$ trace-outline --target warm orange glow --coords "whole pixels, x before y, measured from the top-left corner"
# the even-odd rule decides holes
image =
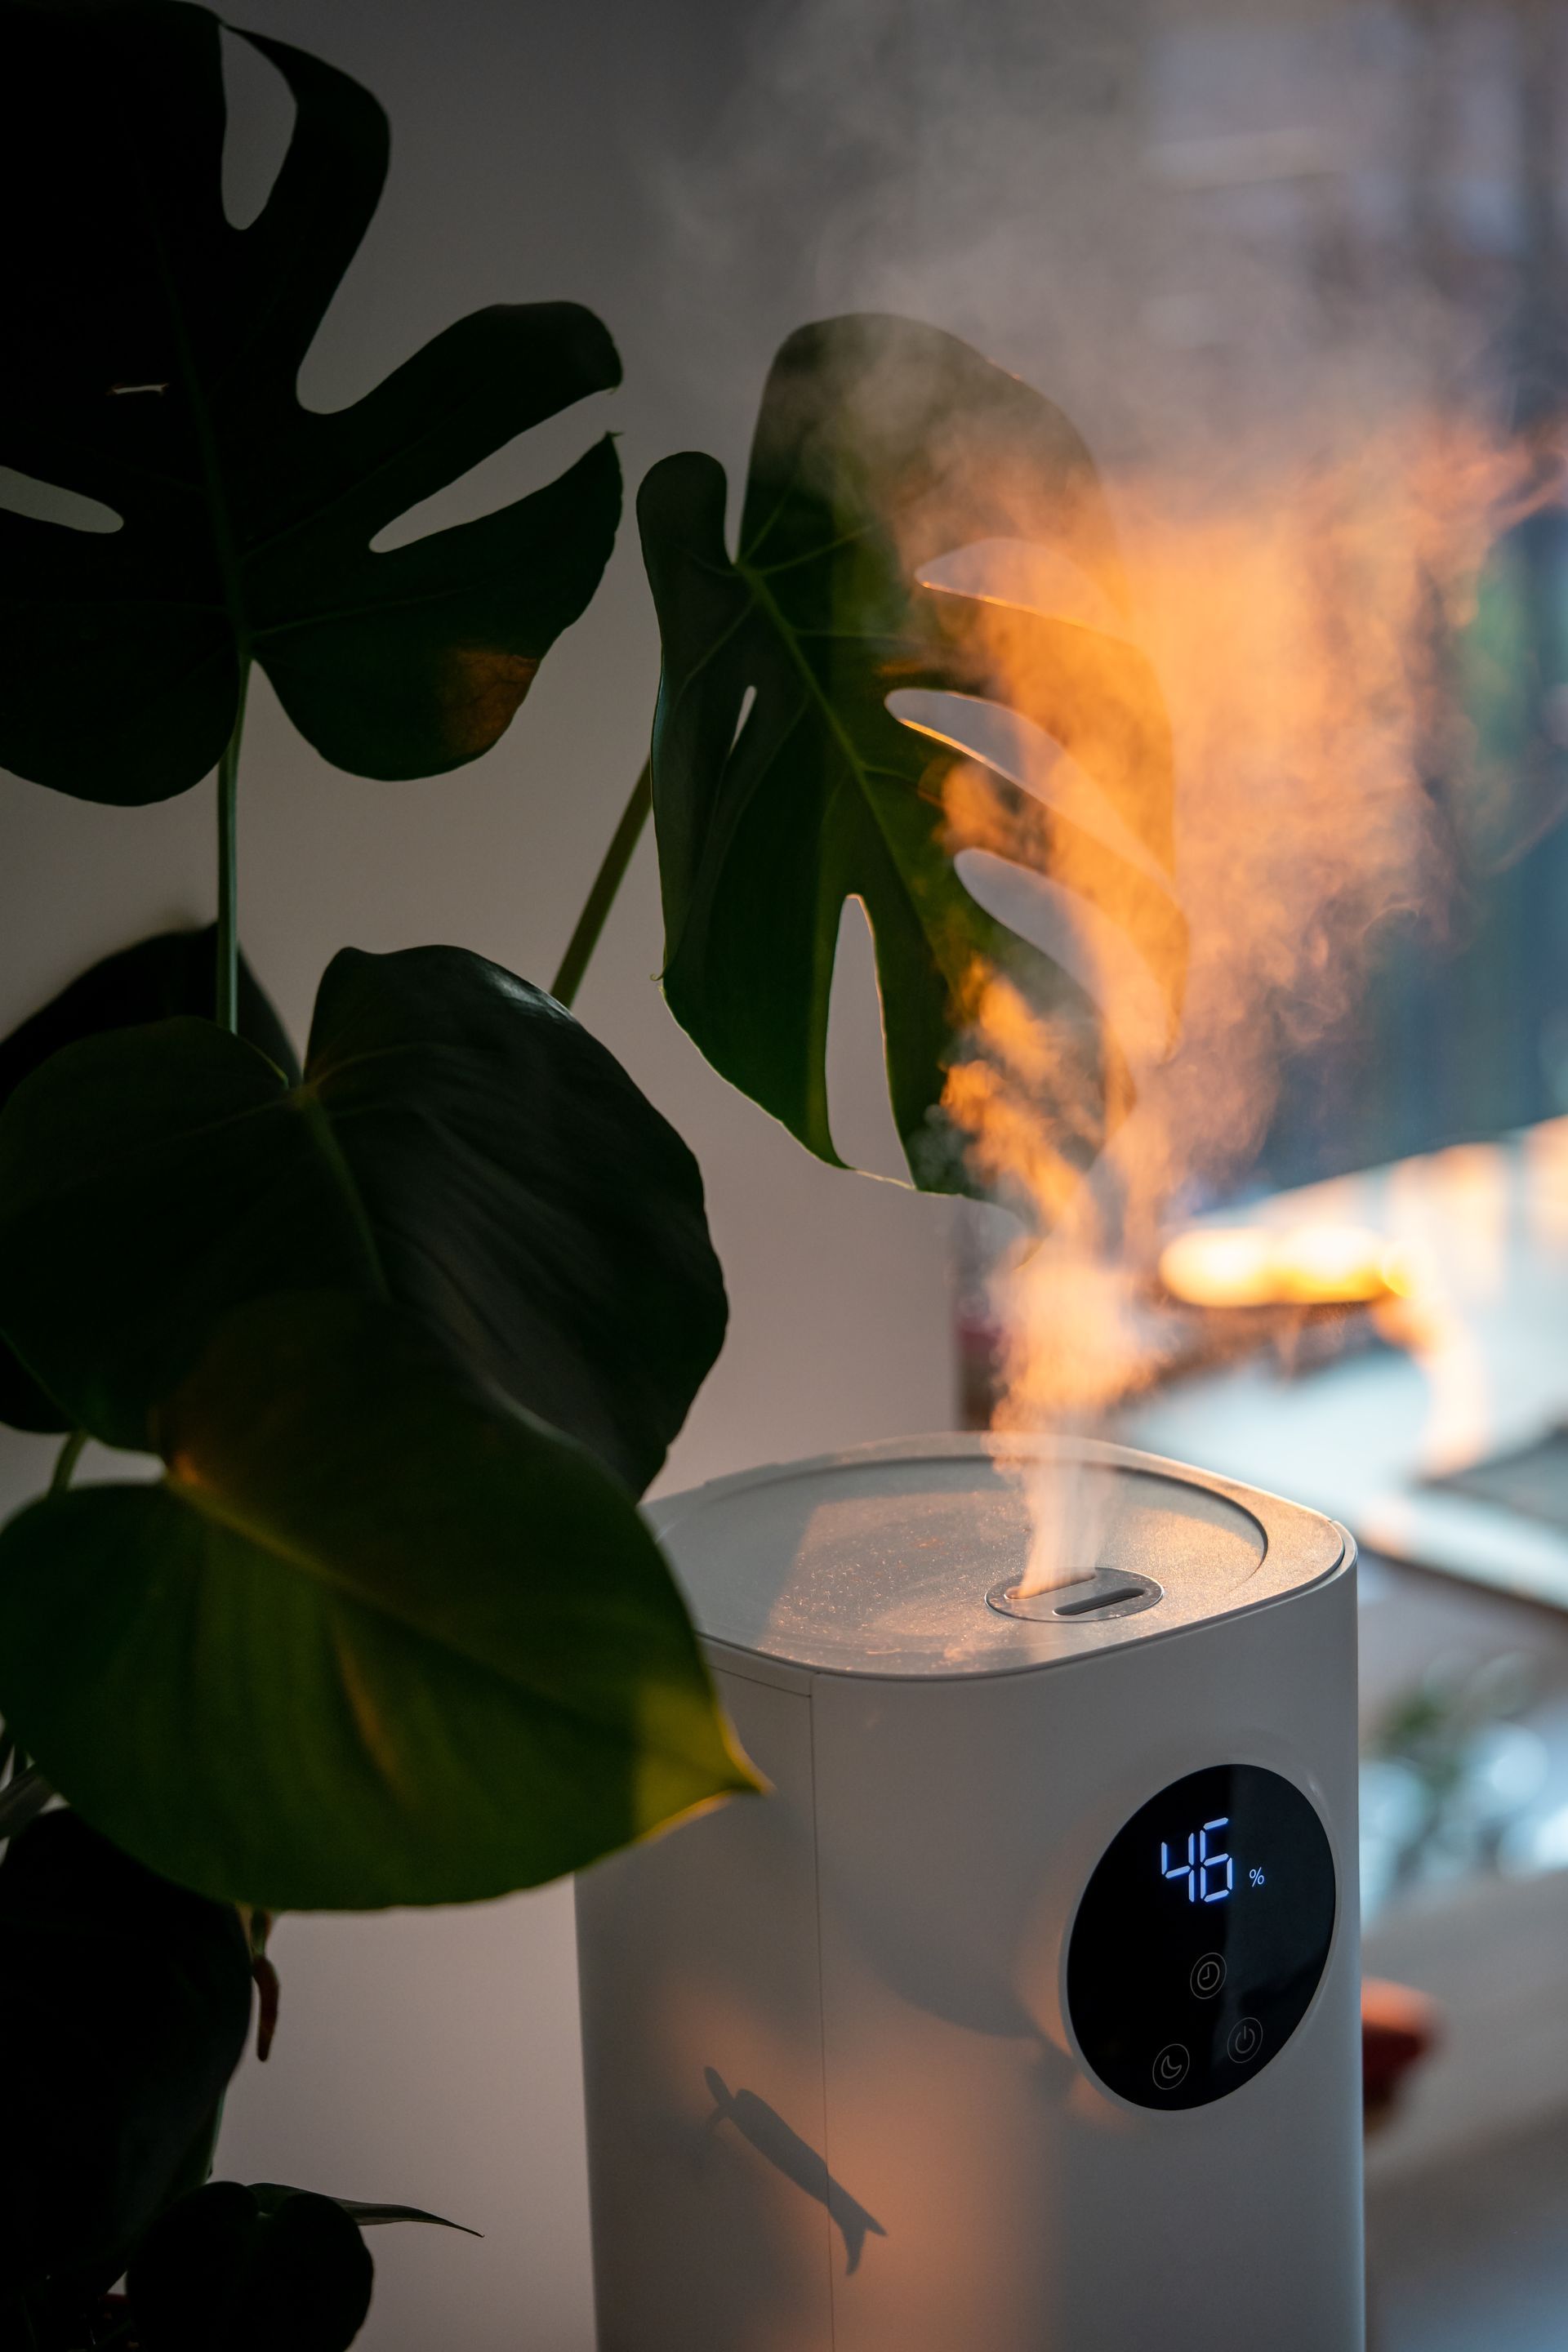
[[[1137,617],[1122,625],[1149,656],[1170,710],[1178,779],[1173,887],[1127,840],[1156,841],[1136,803],[1150,777],[1146,739],[1104,782],[1041,739],[1026,803],[997,783],[958,703],[927,727],[977,753],[953,773],[946,801],[952,847],[1016,865],[1045,853],[1054,877],[1047,945],[1098,1003],[1137,1094],[1087,1178],[1058,1032],[999,972],[971,971],[963,994],[973,1048],[951,1071],[944,1104],[986,1186],[1019,1207],[1034,1230],[999,1273],[995,1307],[1004,1335],[999,1428],[1093,1430],[1190,1351],[1190,1322],[1169,1305],[1368,1303],[1380,1316],[1410,1288],[1409,1263],[1384,1236],[1322,1224],[1290,1233],[1193,1231],[1163,1249],[1173,1204],[1245,1172],[1268,1132],[1290,1054],[1331,1033],[1353,1012],[1391,922],[1442,926],[1458,866],[1507,831],[1495,790],[1467,770],[1470,748],[1441,686],[1444,637],[1468,616],[1480,562],[1500,531],[1557,486],[1556,467],[1444,425],[1410,418],[1336,435],[1328,420],[1313,464],[1236,466],[1224,485],[1130,479],[1112,484]],[[1062,706],[1049,734],[1113,765],[1118,746],[1070,698],[1096,691],[1096,660],[1079,651],[1048,682],[1022,666],[1058,658],[1066,641],[1019,625],[1020,609],[1049,613],[1086,643],[1119,626],[1099,590],[1072,591],[1070,565],[1037,572],[1009,541],[991,567],[997,698],[1037,710]],[[1027,1584],[1049,1583],[1092,1555],[1054,1472],[1033,1496],[1037,1537]],[[1170,961],[1184,917],[1191,945],[1179,1034],[1170,1045]],[[1436,763],[1447,782],[1442,815],[1426,782]],[[973,587],[984,551],[963,559]]]
[[[1196,1232],[1180,1236],[1163,1249],[1159,1265],[1160,1280],[1173,1297],[1201,1307],[1257,1307],[1275,1302],[1278,1297],[1273,1247],[1270,1235],[1257,1227]]]
[[[1410,1295],[1414,1281],[1407,1259],[1381,1234],[1352,1225],[1310,1224],[1277,1230],[1261,1226],[1194,1229],[1173,1239],[1160,1255],[1158,1277],[1173,1298],[1191,1305],[1213,1308],[1304,1305],[1370,1304]]]

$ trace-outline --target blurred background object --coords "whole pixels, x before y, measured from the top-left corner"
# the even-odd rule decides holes
[[[1391,2117],[1406,2075],[1427,2055],[1441,2036],[1440,2013],[1436,2004],[1409,1988],[1380,1979],[1364,1978],[1362,1995],[1363,2100],[1366,2129],[1370,2134]]]

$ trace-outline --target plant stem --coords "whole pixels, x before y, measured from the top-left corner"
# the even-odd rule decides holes
[[[87,1441],[88,1433],[85,1429],[76,1429],[67,1436],[57,1461],[50,1483],[50,1494],[59,1493],[68,1487],[75,1467]]]
[[[651,809],[651,761],[645,761],[596,876],[550,991],[558,1002],[569,1007],[573,1003]]]
[[[237,791],[239,753],[244,727],[249,665],[248,655],[241,655],[234,727],[219,763],[217,774],[218,830],[218,888],[216,1012],[217,1024],[232,1033],[237,1029],[237,980],[238,971]]]

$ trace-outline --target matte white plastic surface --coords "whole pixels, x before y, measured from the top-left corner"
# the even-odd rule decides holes
[[[1242,1487],[1111,1447],[1083,1444],[1068,1448],[960,1435],[882,1445],[721,1480],[659,1506],[658,1524],[700,1626],[710,1641],[806,1668],[907,1676],[1005,1672],[1161,1633],[1274,1598],[1334,1568],[1345,1538],[1329,1520],[1267,1497],[1268,1530]],[[1058,1459],[1075,1520],[1095,1530],[1094,1559],[1083,1562],[1154,1578],[1165,1595],[1155,1614],[1100,1621],[1013,1619],[980,1605],[988,1590],[1025,1572],[1032,1525],[1022,1468],[1047,1469]]]
[[[741,1481],[669,1507],[669,1539],[700,1611],[731,1635],[711,1646],[723,1696],[774,1793],[725,1809],[588,1874],[578,1888],[599,2336],[603,2352],[1355,2352],[1362,2341],[1353,1579],[1346,1538],[1313,1516],[1158,1465],[1097,1456],[1101,1473],[1127,1481],[1122,1527],[1172,1597],[1142,1615],[1097,1627],[976,1622],[969,1642],[954,1632],[1023,1541],[983,1452],[959,1442],[847,1460],[842,1486],[813,1465],[787,1505],[788,1477],[760,1477],[755,1548]],[[1099,2086],[1063,2015],[1064,1949],[1082,1886],[1116,1831],[1147,1799],[1184,1773],[1221,1761],[1263,1764],[1305,1790],[1326,1825],[1337,1864],[1340,1905],[1329,1962],[1301,2026],[1239,2091],[1176,2114],[1128,2105]]]

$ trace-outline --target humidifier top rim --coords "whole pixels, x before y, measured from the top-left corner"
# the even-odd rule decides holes
[[[1317,1513],[1184,1465],[1094,1441],[955,1434],[879,1444],[741,1474],[661,1500],[652,1513],[703,1637],[721,1653],[741,1652],[785,1668],[901,1679],[984,1675],[1047,1667],[1264,1605],[1336,1572],[1348,1554],[1344,1531]],[[1060,1534],[1055,1573],[1074,1572],[1076,1581],[1020,1600],[1042,1515]]]

